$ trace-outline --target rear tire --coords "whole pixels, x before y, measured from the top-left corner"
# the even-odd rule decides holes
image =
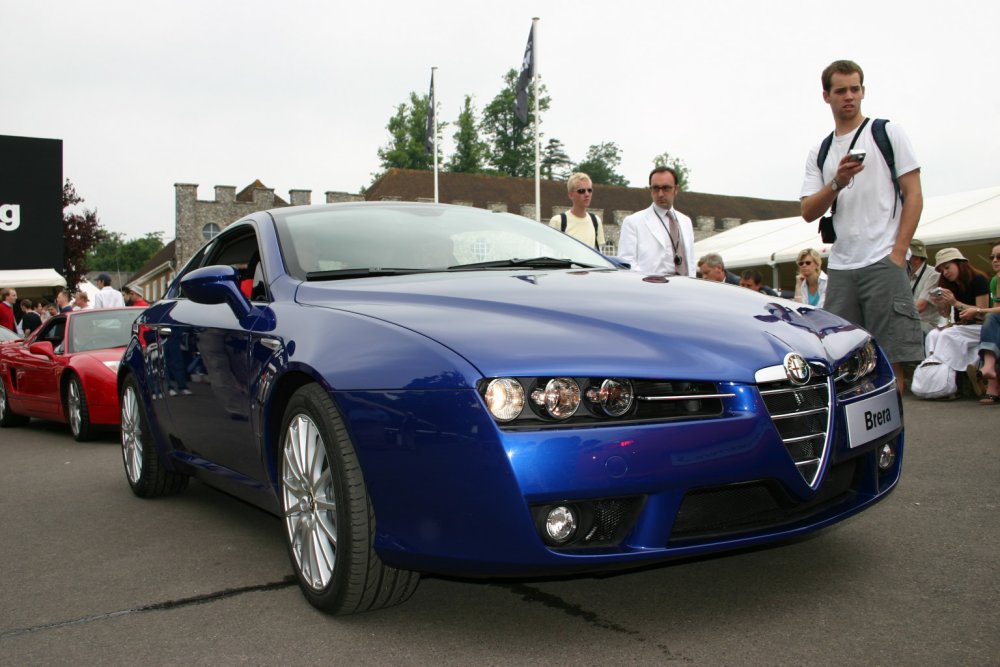
[[[317,385],[308,385],[298,390],[291,398],[282,421],[281,495],[286,542],[292,565],[305,598],[316,608],[331,614],[350,614],[383,608],[403,602],[413,594],[419,581],[419,574],[385,566],[374,551],[375,518],[358,459],[339,413],[327,393]]]
[[[67,419],[74,439],[80,443],[92,439],[95,430],[89,419],[89,411],[87,401],[79,377],[72,375],[66,388],[65,405]]]
[[[28,422],[28,418],[24,416],[16,414],[11,410],[5,386],[1,377],[0,380],[0,426],[5,428],[23,425]]]
[[[156,451],[149,427],[145,410],[134,377],[129,375],[124,382],[120,397],[122,454],[127,478],[133,493],[140,497],[149,498],[178,493],[187,487],[189,476],[164,469]]]

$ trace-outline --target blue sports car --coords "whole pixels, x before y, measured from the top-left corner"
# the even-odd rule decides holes
[[[559,231],[518,216],[458,206],[404,203],[357,203],[283,208],[255,214],[228,227],[193,256],[164,297],[138,317],[118,375],[125,471],[134,494],[147,498],[181,491],[191,476],[281,516],[290,559],[306,598],[319,609],[344,615],[400,603],[413,593],[421,572],[468,576],[540,576],[628,567],[785,540],[831,525],[882,500],[899,480],[903,445],[902,410],[890,364],[868,332],[819,309],[724,284],[631,272]]]

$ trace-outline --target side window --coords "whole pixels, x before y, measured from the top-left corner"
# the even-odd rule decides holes
[[[47,341],[51,343],[56,353],[62,353],[63,349],[62,345],[64,337],[65,327],[66,321],[65,317],[60,317],[46,322],[36,338],[36,342],[43,341]]]
[[[240,289],[249,300],[256,301],[268,301],[264,268],[261,262],[257,237],[252,227],[244,226],[232,233],[224,233],[218,237],[206,256],[203,265],[228,265],[237,270],[240,277]]]

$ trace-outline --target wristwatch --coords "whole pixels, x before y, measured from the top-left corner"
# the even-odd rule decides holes
[[[833,192],[837,192],[842,187],[836,179],[837,178],[833,178],[831,182],[831,188]]]

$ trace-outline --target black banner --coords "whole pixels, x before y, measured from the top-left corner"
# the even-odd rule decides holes
[[[7,136],[0,135],[0,270],[52,268],[61,273],[63,266],[64,245],[62,217],[62,140]]]

